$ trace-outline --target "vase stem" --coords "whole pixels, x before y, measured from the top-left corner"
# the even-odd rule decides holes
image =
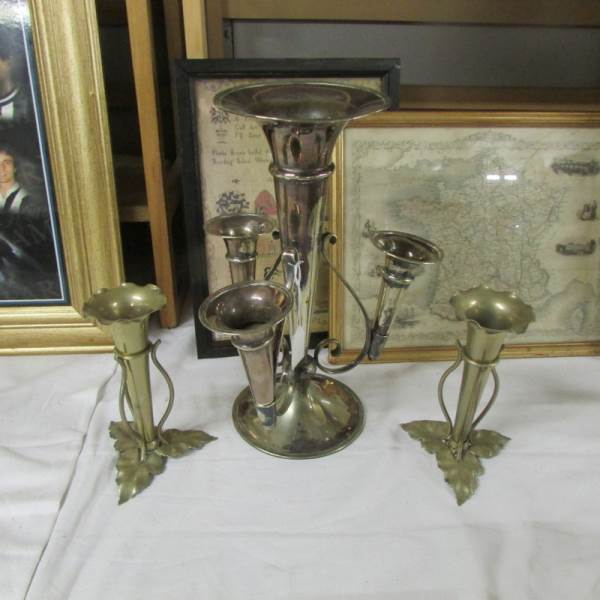
[[[463,353],[464,364],[458,403],[452,434],[452,439],[460,446],[464,445],[472,429],[475,414],[490,374],[499,357],[506,334],[505,332],[492,332],[482,328],[472,322],[467,323],[467,341]]]

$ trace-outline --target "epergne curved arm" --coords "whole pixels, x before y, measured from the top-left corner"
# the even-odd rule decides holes
[[[346,372],[354,368],[364,360],[368,353],[371,343],[371,326],[367,311],[363,303],[347,281],[330,261],[324,249],[326,243],[333,244],[337,242],[336,236],[328,231],[322,235],[319,248],[321,256],[329,267],[339,279],[358,305],[364,320],[365,328],[365,339],[363,347],[357,356],[347,364],[341,367],[333,368],[324,365],[319,359],[319,353],[328,347],[331,353],[341,346],[340,341],[334,338],[330,338],[320,341],[315,348],[314,355],[315,362],[319,369],[330,374],[341,373]]]

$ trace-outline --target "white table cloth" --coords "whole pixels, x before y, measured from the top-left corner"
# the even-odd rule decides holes
[[[237,434],[230,419],[232,401],[246,382],[239,358],[196,360],[191,322],[175,330],[163,331],[159,357],[175,381],[176,399],[169,427],[199,428],[220,438],[200,451],[169,463],[147,491],[118,507],[114,451],[106,427],[117,417],[118,377],[109,356],[12,358],[0,360],[2,398],[0,454],[3,466],[0,481],[2,548],[0,571],[0,598],[36,600],[280,599],[297,600],[480,600],[557,599],[598,600],[600,589],[600,358],[503,360],[500,365],[501,390],[496,404],[481,425],[513,438],[499,457],[483,461],[485,471],[475,496],[459,508],[434,461],[398,424],[415,419],[442,419],[436,399],[436,385],[447,363],[365,365],[339,378],[360,394],[368,416],[363,434],[347,450],[319,460],[295,461],[273,458],[250,447]],[[164,406],[165,384],[153,373],[156,408]],[[456,374],[446,394],[452,404],[460,376]]]

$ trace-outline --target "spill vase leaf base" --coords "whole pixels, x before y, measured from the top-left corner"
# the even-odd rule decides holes
[[[458,454],[450,438],[449,423],[437,421],[424,420],[401,424],[402,428],[414,439],[420,442],[422,446],[427,452],[435,455],[438,466],[444,474],[445,481],[450,485],[454,492],[458,505],[462,504],[474,494],[478,486],[479,477],[485,472],[480,459],[494,457],[500,452],[510,439],[492,430],[477,430],[471,433],[463,448],[462,458],[457,458]]]
[[[142,449],[131,428],[135,429],[134,423],[127,424],[122,422],[111,422],[109,429],[110,435],[115,441],[114,446],[118,453],[116,482],[119,489],[119,504],[122,504],[140,493],[152,483],[154,476],[163,472],[168,458],[179,458],[195,450],[200,449],[216,438],[202,431],[182,431],[175,429],[170,429],[160,433],[156,441],[147,445],[146,450]]]

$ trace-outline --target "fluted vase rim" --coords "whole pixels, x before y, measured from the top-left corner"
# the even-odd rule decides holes
[[[455,311],[455,315],[458,320],[473,324],[476,328],[492,333],[511,333],[520,334],[525,332],[530,324],[536,319],[533,307],[525,302],[513,291],[498,291],[487,285],[481,285],[458,292],[449,300]],[[498,310],[497,315],[498,319],[504,311],[503,317],[510,314],[510,318],[507,317],[507,326],[501,327],[488,326],[482,323],[482,319],[478,319],[468,314],[470,310],[478,307],[487,309],[488,311],[493,310],[491,306],[484,303],[493,303]],[[506,306],[506,310],[501,309],[502,304]]]
[[[129,282],[125,282],[114,288],[100,288],[83,304],[83,316],[96,320],[100,325],[109,326],[121,323],[141,322],[149,318],[151,314],[163,308],[166,304],[166,297],[160,288],[152,283],[142,286]],[[118,309],[118,301],[122,302],[129,296],[135,300],[144,299],[135,306],[130,302],[129,307],[136,309],[129,314],[119,315],[114,312],[111,316],[110,311]],[[136,293],[139,298],[134,298]]]

